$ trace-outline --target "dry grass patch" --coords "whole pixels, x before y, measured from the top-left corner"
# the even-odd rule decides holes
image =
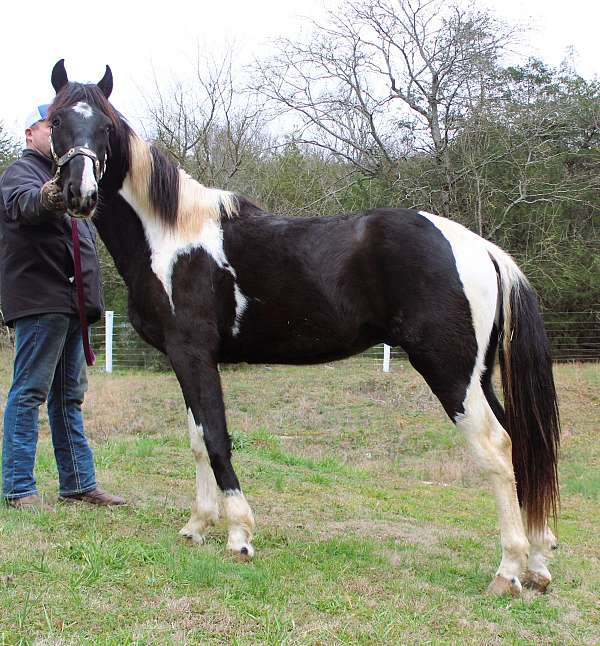
[[[188,516],[194,493],[194,463],[188,446],[184,406],[173,375],[91,373],[85,413],[102,486],[126,494],[131,504],[124,510],[103,510],[74,506],[31,517],[0,510],[0,644],[38,643],[115,644],[288,644],[495,643],[581,644],[597,642],[600,591],[599,500],[595,484],[600,446],[597,430],[600,367],[558,366],[557,379],[565,429],[561,475],[564,493],[552,592],[544,597],[527,593],[521,600],[492,599],[481,596],[500,558],[493,498],[467,455],[464,443],[418,375],[404,364],[388,376],[350,361],[330,367],[292,368],[273,366],[222,370],[229,422],[236,448],[234,464],[257,517],[256,560],[244,566],[225,556],[225,528],[217,526],[204,547],[192,546],[176,534]],[[48,435],[44,430],[40,440],[39,488],[46,492],[56,491],[56,476]],[[8,369],[0,369],[0,393],[7,393]]]

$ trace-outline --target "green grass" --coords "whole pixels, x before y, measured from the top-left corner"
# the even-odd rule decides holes
[[[600,508],[599,365],[558,366],[557,377],[564,428],[561,466],[562,512],[558,526],[560,546],[551,565],[554,581],[548,595],[526,592],[520,600],[483,596],[501,556],[492,494],[466,453],[464,440],[447,420],[418,375],[401,363],[390,376],[353,362],[309,368],[247,367],[222,372],[237,472],[257,518],[256,558],[244,565],[225,554],[226,529],[216,526],[203,547],[187,544],[176,532],[187,520],[194,487],[194,464],[188,444],[184,406],[173,375],[91,373],[85,412],[100,484],[129,498],[126,509],[102,509],[56,504],[54,513],[29,513],[0,509],[0,644],[383,644],[600,644]],[[36,473],[40,490],[56,502],[56,471],[46,421],[42,421]],[[4,401],[9,382],[10,356],[1,356],[0,402]]]

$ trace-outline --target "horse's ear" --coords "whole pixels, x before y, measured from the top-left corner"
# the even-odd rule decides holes
[[[54,66],[52,71],[51,78],[51,83],[57,94],[68,82],[68,78],[67,73],[65,69],[64,63],[64,59],[60,59]]]
[[[112,73],[110,67],[106,64],[106,69],[104,75],[97,85],[107,99],[108,99],[112,91],[113,87],[113,80]]]

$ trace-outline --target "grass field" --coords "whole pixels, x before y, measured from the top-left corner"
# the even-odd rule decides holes
[[[556,371],[564,428],[561,466],[562,512],[558,526],[559,548],[550,567],[555,581],[544,596],[526,591],[521,599],[493,598],[482,595],[501,558],[492,494],[465,452],[465,444],[417,374],[406,364],[396,363],[391,375],[353,361],[310,368],[266,367],[227,369],[222,372],[237,472],[257,518],[256,559],[244,565],[225,555],[225,529],[217,526],[205,546],[189,545],[177,533],[187,520],[194,491],[194,464],[188,445],[185,410],[173,375],[92,373],[85,407],[88,433],[94,446],[99,481],[105,488],[125,495],[131,503],[126,508],[106,509],[57,505],[55,513],[34,513],[0,509],[0,644],[589,644],[600,644],[600,365],[562,365]],[[56,500],[56,470],[45,421],[38,449],[37,475],[39,487],[51,503]],[[0,403],[6,400],[11,356],[0,355]]]

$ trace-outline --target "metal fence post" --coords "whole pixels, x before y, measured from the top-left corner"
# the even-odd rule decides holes
[[[383,369],[384,372],[389,373],[390,371],[390,366],[391,348],[388,344],[384,344]]]
[[[105,313],[105,369],[107,373],[112,373],[113,367],[113,331],[114,311],[107,310]]]

